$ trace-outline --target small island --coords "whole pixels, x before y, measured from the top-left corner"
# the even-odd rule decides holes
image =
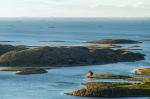
[[[31,48],[21,47],[9,45],[2,45],[4,46],[0,48],[1,55],[0,56],[0,65],[7,66],[14,66],[19,67],[24,66],[33,67],[31,66],[40,67],[53,67],[72,66],[80,66],[89,65],[106,64],[120,62],[132,62],[146,59],[143,57],[146,55],[139,53],[133,52],[119,49],[103,48],[102,49],[89,47],[77,46],[50,46]],[[5,51],[4,52],[4,48],[3,47],[5,47]]]
[[[38,69],[40,68],[36,69],[31,69],[27,70],[19,71],[16,72],[17,75],[25,75],[36,74],[40,74],[47,73],[49,72],[44,69]]]
[[[141,43],[141,42],[133,40],[125,39],[103,39],[101,40],[89,41],[86,43],[91,43],[104,44],[134,44]]]
[[[94,74],[98,76],[94,77],[97,79],[104,79],[102,78],[109,79],[123,79],[135,81],[140,81],[137,83],[119,82],[89,82],[81,83],[86,86],[85,87],[80,89],[76,91],[72,91],[64,94],[66,94],[69,95],[85,97],[110,97],[108,98],[117,97],[149,97],[150,95],[150,78],[137,78],[129,76],[113,74],[112,75],[110,74]]]
[[[6,68],[0,69],[0,71],[11,72],[16,72],[17,75],[26,75],[35,74],[39,74],[48,73],[47,69],[52,69],[48,67],[14,67],[12,68]]]

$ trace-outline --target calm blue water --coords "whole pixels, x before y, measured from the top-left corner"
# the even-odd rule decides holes
[[[78,89],[82,87],[81,82],[92,81],[84,77],[87,71],[91,70],[97,73],[108,73],[127,74],[132,75],[133,70],[139,68],[150,67],[150,45],[148,41],[144,41],[143,40],[150,40],[150,19],[110,19],[102,18],[104,19],[92,18],[85,18],[87,19],[79,18],[38,18],[0,18],[0,41],[15,41],[13,42],[1,42],[1,44],[25,45],[35,46],[56,45],[84,45],[86,41],[107,38],[124,38],[142,41],[144,43],[138,44],[142,50],[138,52],[146,54],[146,60],[142,61],[134,62],[126,62],[113,64],[103,65],[90,66],[76,67],[67,67],[49,70],[49,74],[44,74],[25,76],[24,74],[23,76],[15,75],[15,73],[9,72],[0,72],[0,99],[93,99],[95,98],[90,98],[76,97],[64,95],[64,93],[71,90]],[[139,98],[120,98],[123,99],[147,99],[147,97],[141,97]],[[39,42],[42,41],[52,41],[59,40],[65,42]],[[102,81],[124,81],[120,80],[110,79],[112,80],[99,80]],[[132,46],[130,45],[124,45],[127,46]],[[97,98],[100,99],[105,99],[103,98]]]
[[[58,45],[71,44],[69,45],[75,44],[79,44],[82,42],[89,40],[93,40],[103,38],[128,38],[140,40],[147,39],[149,39],[144,37],[150,36],[150,19],[133,19],[135,20],[129,19],[96,19],[91,18],[83,19],[69,18],[71,19],[61,18],[62,19],[54,18],[35,18],[37,19],[32,18],[20,19],[22,18],[14,19],[16,18],[12,19],[2,18],[4,19],[0,19],[0,41],[6,41],[4,40],[15,41],[20,41],[12,44],[34,45]],[[54,40],[69,41],[67,42],[54,42],[44,43],[38,41],[48,41],[50,40]]]

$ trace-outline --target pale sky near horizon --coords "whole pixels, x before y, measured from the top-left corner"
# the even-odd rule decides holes
[[[150,17],[150,0],[0,0],[0,17]]]

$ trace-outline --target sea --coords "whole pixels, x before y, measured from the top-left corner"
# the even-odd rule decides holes
[[[108,82],[125,82],[121,79],[102,79],[98,80],[94,79],[86,79],[85,74],[90,70],[96,73],[111,74],[115,73],[116,74],[124,74],[134,76],[133,72],[137,69],[150,67],[150,18],[29,18],[18,17],[14,18],[0,18],[0,44],[23,45],[31,47],[44,46],[78,46],[91,45],[85,42],[94,40],[105,39],[128,39],[135,40],[143,42],[139,44],[120,44],[125,48],[135,46],[139,46],[138,50],[130,50],[134,52],[139,52],[145,54],[145,60],[134,62],[120,62],[112,64],[96,65],[87,66],[65,67],[57,68],[48,70],[48,74],[24,75],[16,75],[15,72],[0,72],[0,99],[108,99],[108,98],[78,97],[65,95],[64,93],[71,91],[81,89],[79,88],[85,87],[80,83],[85,82],[97,81]],[[127,97],[125,98],[118,98],[121,99],[148,99],[148,97]],[[2,65],[0,68],[5,68]],[[116,98],[109,98],[111,99],[118,99]]]

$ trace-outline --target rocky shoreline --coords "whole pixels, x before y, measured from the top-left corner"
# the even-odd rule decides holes
[[[150,68],[145,68],[143,69],[137,69],[135,72],[135,74],[140,75],[150,76]]]
[[[139,81],[138,83],[134,83],[120,82],[89,82],[81,83],[86,86],[85,87],[75,91],[72,91],[64,94],[75,96],[88,97],[110,97],[108,98],[117,97],[149,97],[150,95],[150,78],[145,78],[133,77],[125,75],[109,74],[95,74],[98,75],[93,78],[98,79],[115,79],[113,78],[118,79],[122,79],[126,80]]]

